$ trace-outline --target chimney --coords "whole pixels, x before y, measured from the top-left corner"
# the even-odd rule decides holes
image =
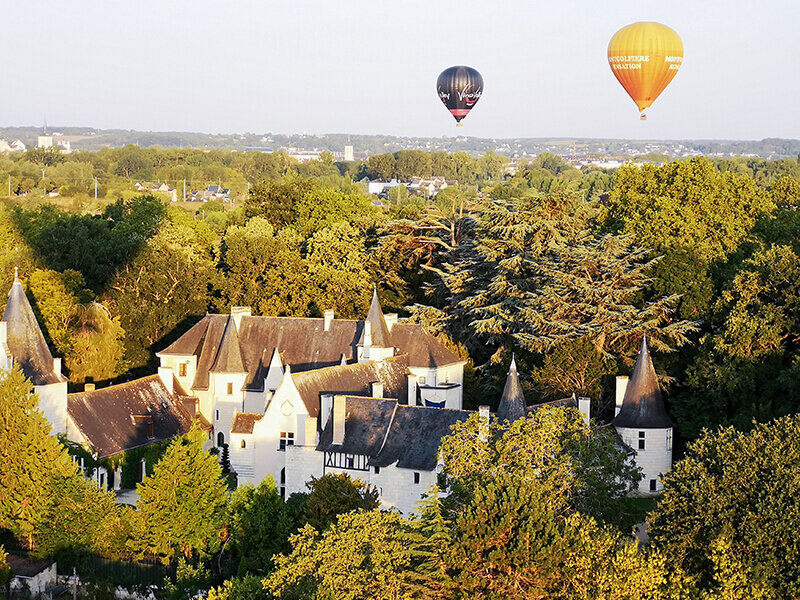
[[[327,423],[332,410],[333,404],[333,396],[329,394],[323,394],[321,397],[320,418],[320,422],[323,429]]]
[[[59,357],[53,359],[53,368],[54,372],[58,375],[62,375],[62,359]]]
[[[174,394],[174,378],[172,369],[167,367],[158,367],[158,375],[160,379],[170,395]]]
[[[91,392],[95,391],[96,387],[95,383],[93,382],[85,382],[84,387],[84,392]]]
[[[407,376],[408,384],[407,382],[408,394],[408,398],[407,398],[409,406],[416,406],[417,394],[418,376],[410,372]]]
[[[366,349],[372,345],[371,328],[371,323],[368,321],[364,321],[364,336],[363,347]]]
[[[489,406],[483,405],[479,407],[478,411],[479,417],[479,439],[483,442],[488,442],[489,422],[489,418],[490,414],[489,410]]]
[[[334,397],[333,414],[333,438],[332,443],[335,445],[342,445],[344,441],[345,431],[346,405],[346,396],[342,395],[337,395]]]
[[[398,313],[389,313],[384,315],[384,320],[389,331],[391,333],[393,326],[397,323],[398,319]]]
[[[617,376],[616,379],[615,411],[614,416],[616,417],[619,413],[621,409],[629,380],[629,376]]]
[[[317,442],[317,419],[314,417],[306,417],[304,431],[305,431],[304,444],[306,446],[316,446]]]
[[[383,398],[384,387],[382,382],[371,382],[371,398]]]
[[[251,307],[247,306],[231,306],[230,313],[233,318],[237,331],[240,329],[240,323],[243,316],[251,316]]]
[[[331,324],[334,318],[334,309],[329,309],[324,311],[324,331],[330,331]]]
[[[590,422],[591,412],[591,401],[589,397],[578,397],[577,402],[578,408],[581,413],[583,417],[584,423],[588,425]]]

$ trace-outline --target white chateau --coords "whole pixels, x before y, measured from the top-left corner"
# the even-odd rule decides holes
[[[156,375],[99,389],[88,383],[83,392],[67,394],[67,379],[61,374],[60,359],[53,359],[19,280],[15,277],[0,325],[0,369],[18,364],[41,397],[41,407],[56,433],[64,433],[100,460],[185,433],[197,418],[209,433],[209,444],[227,448],[240,485],[273,478],[282,495],[305,491],[308,480],[329,473],[347,473],[376,488],[383,505],[408,514],[435,481],[440,468],[438,446],[453,424],[467,419],[471,413],[462,409],[463,360],[416,324],[399,322],[395,314],[384,315],[375,292],[365,320],[336,319],[330,310],[321,318],[254,317],[248,307],[233,307],[229,315],[209,314],[158,355],[161,364]],[[639,492],[646,495],[662,491],[661,477],[671,466],[672,424],[664,408],[645,340],[631,379],[618,378],[618,409],[613,425],[632,457],[645,473]],[[543,405],[527,407],[513,359],[498,410],[498,418],[513,421]],[[93,476],[99,485],[115,490],[121,483],[120,469],[98,468]],[[548,403],[577,407],[589,421],[589,398]],[[144,462],[139,466],[139,481],[147,471]],[[479,411],[488,419],[487,406]]]

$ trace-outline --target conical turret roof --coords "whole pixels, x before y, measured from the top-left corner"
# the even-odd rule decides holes
[[[617,427],[648,429],[660,429],[673,427],[673,423],[666,412],[655,372],[647,345],[645,336],[631,377],[627,386],[622,405],[619,414],[613,419],[612,424]]]
[[[394,347],[388,327],[386,324],[382,310],[377,295],[377,289],[374,287],[373,295],[367,317],[366,322],[370,323],[372,347],[381,348],[390,348]],[[359,343],[363,345],[364,339],[364,332],[362,332],[361,338]]]
[[[520,383],[516,366],[515,358],[512,356],[512,360],[503,391],[498,409],[497,415],[500,420],[506,420],[512,422],[525,416],[526,410],[525,398]]]
[[[15,361],[20,367],[26,377],[30,379],[33,385],[44,385],[61,382],[66,379],[59,373],[55,372],[53,357],[48,347],[31,306],[25,294],[22,284],[15,276],[2,319],[6,323],[8,348]]]
[[[244,366],[239,342],[239,338],[234,318],[229,316],[223,333],[218,352],[210,372],[235,373],[246,373]]]

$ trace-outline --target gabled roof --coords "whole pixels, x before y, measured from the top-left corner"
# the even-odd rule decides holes
[[[526,412],[526,405],[524,395],[520,383],[517,371],[515,359],[512,356],[512,360],[501,398],[497,413],[498,418],[502,421],[508,420],[510,423],[525,416]]]
[[[613,419],[612,424],[617,427],[648,429],[660,429],[673,427],[673,423],[666,412],[655,372],[646,342],[646,337],[643,337],[642,344],[632,375],[628,383],[621,408],[619,414]]]
[[[408,356],[400,355],[380,361],[369,361],[354,364],[333,366],[315,370],[292,374],[292,378],[310,416],[314,417],[318,416],[322,395],[340,395],[367,396],[371,394],[371,383],[376,382],[383,383],[383,397],[398,400],[403,403],[407,403],[408,391]]]
[[[241,354],[239,339],[235,322],[232,316],[229,316],[226,323],[219,349],[215,360],[210,370],[211,372],[230,373],[246,373]]]
[[[366,321],[370,323],[371,337],[371,345],[377,348],[393,348],[394,345],[379,302],[376,288],[374,288],[371,302]],[[364,345],[365,330],[360,337],[359,344]]]
[[[245,390],[262,391],[271,356],[277,347],[284,365],[290,365],[294,374],[341,364],[342,354],[351,364],[357,360],[357,346],[363,335],[364,321],[332,319],[329,330],[325,331],[323,319],[306,318],[242,316],[237,332],[243,366],[246,373]],[[229,315],[207,315],[187,332],[158,355],[198,356],[197,369],[191,390],[208,390],[208,374],[217,357]],[[392,328],[391,339],[400,354],[406,354],[409,367],[432,368],[465,362],[417,324],[396,323]]]
[[[68,394],[67,399],[68,414],[100,459],[131,449],[172,438],[187,433],[191,426],[192,416],[183,407],[178,398],[169,392],[157,374],[130,382],[86,392]],[[152,422],[152,438],[149,434],[149,423]]]
[[[452,425],[460,421],[465,421],[471,413],[467,411],[403,405],[391,400],[347,396],[346,401],[346,414],[343,445],[333,445],[333,410],[323,430],[316,450],[329,451],[370,456],[369,465],[383,467],[395,464],[400,468],[430,471],[436,469],[441,438],[450,434]]]
[[[396,463],[397,467],[401,468],[431,471],[436,468],[441,439],[451,433],[451,428],[455,423],[466,420],[470,415],[470,411],[418,406],[399,405],[387,436],[386,442],[380,453],[370,463],[376,466],[386,466]]]
[[[33,385],[45,385],[67,381],[65,377],[55,372],[53,358],[20,281],[16,277],[10,291],[9,296],[2,319],[6,323],[8,346],[16,364],[20,366],[25,376],[29,379]]]

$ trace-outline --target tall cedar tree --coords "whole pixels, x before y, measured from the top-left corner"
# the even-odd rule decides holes
[[[647,274],[653,263],[647,251],[634,246],[631,236],[597,235],[591,230],[600,207],[596,203],[583,202],[578,194],[529,195],[521,198],[488,202],[479,216],[477,229],[469,250],[461,253],[459,262],[446,265],[441,274],[449,296],[444,311],[418,306],[416,315],[429,323],[447,326],[453,336],[467,344],[473,355],[495,366],[503,362],[512,347],[521,348],[540,361],[542,356],[556,349],[587,341],[595,348],[595,359],[584,364],[586,373],[579,374],[575,380],[588,382],[585,389],[555,391],[584,392],[597,386],[596,376],[590,377],[595,362],[629,358],[636,341],[646,332],[651,335],[655,350],[668,351],[687,342],[687,334],[695,328],[691,322],[675,320],[670,316],[676,298],[666,297],[647,302],[640,298],[651,282]]]
[[[207,435],[200,427],[199,422],[194,422],[188,434],[172,442],[161,459],[154,467],[154,474],[138,485],[138,539],[134,540],[139,554],[159,557],[165,563],[182,554],[187,559],[192,559],[195,555],[202,557],[217,550],[224,537],[227,501],[227,489],[218,460],[202,448]]]

